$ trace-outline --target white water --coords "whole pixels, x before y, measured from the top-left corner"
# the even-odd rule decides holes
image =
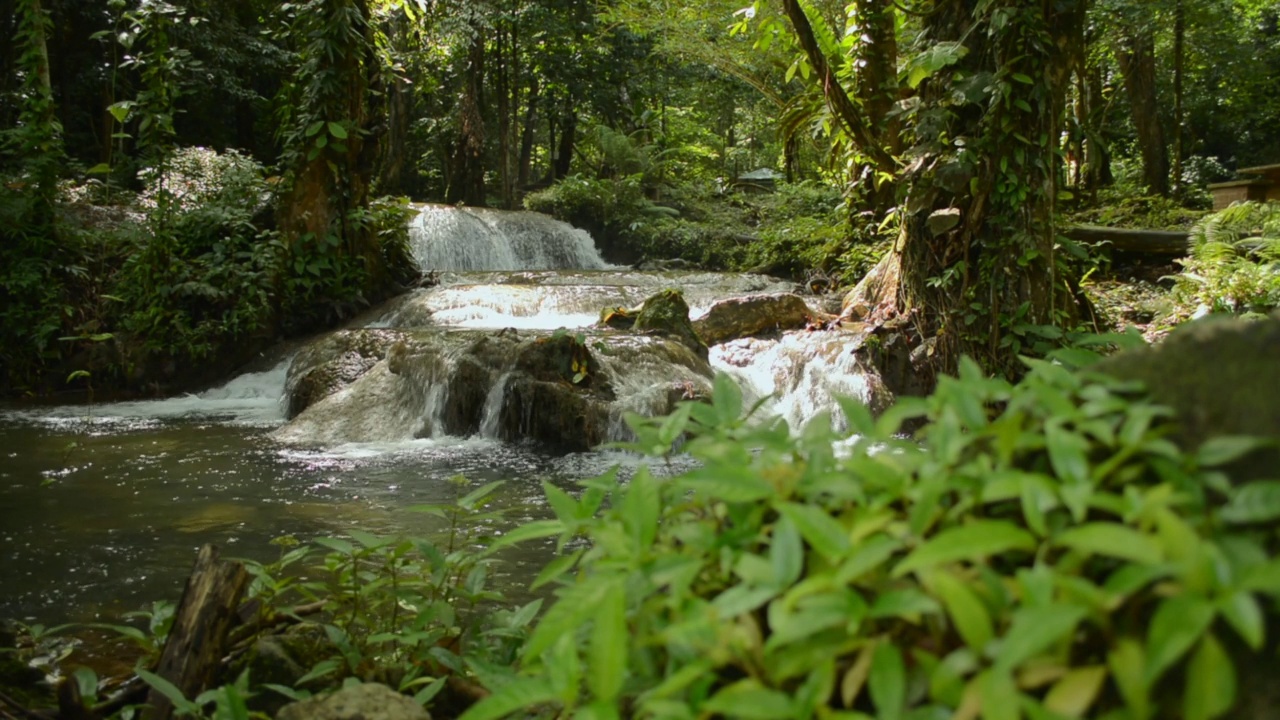
[[[711,347],[710,362],[714,368],[733,377],[743,390],[744,399],[749,406],[761,398],[769,398],[761,409],[765,415],[781,417],[796,431],[821,412],[830,412],[834,428],[843,428],[845,421],[835,399],[841,396],[855,399],[872,406],[883,391],[876,376],[860,366],[853,351],[860,344],[858,336],[842,332],[810,332],[797,331],[785,333],[780,339],[747,338]]]
[[[52,425],[76,423],[140,425],[151,421],[204,418],[235,425],[272,427],[285,422],[283,396],[287,372],[292,358],[287,358],[268,370],[245,373],[224,384],[197,394],[187,394],[159,400],[134,401],[27,409],[0,412],[0,416]]]
[[[599,254],[590,235],[584,231],[541,214],[523,211],[507,212],[476,208],[425,205],[410,225],[410,238],[416,260],[424,271],[603,269],[608,266]]]

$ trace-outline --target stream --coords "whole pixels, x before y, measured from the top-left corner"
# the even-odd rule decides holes
[[[358,380],[291,419],[286,417],[290,359],[254,370],[202,393],[163,400],[82,406],[0,407],[0,617],[43,623],[111,621],[158,600],[176,601],[198,546],[212,542],[227,555],[269,562],[281,552],[271,541],[286,534],[305,540],[354,530],[440,539],[447,530],[441,520],[413,509],[414,505],[447,503],[490,480],[506,480],[491,506],[507,510],[507,517],[482,532],[497,535],[519,523],[547,516],[540,484],[546,480],[572,492],[577,482],[621,464],[624,476],[644,460],[615,450],[555,451],[515,435],[530,419],[501,435],[495,427],[508,399],[511,368],[489,367],[490,386],[474,388],[485,405],[477,431],[451,435],[439,419],[451,402],[442,380],[461,356],[453,347],[475,339],[523,332],[526,344],[562,328],[589,328],[603,307],[634,306],[664,287],[680,287],[696,317],[721,298],[790,291],[790,284],[759,276],[711,273],[644,273],[607,266],[583,232],[540,215],[425,206],[411,225],[418,262],[436,271],[438,285],[410,292],[363,320],[362,327],[416,333],[434,343],[433,372],[399,372],[382,360]],[[671,382],[709,384],[711,370],[730,373],[742,385],[748,400],[769,396],[768,409],[796,426],[831,407],[834,393],[865,397],[868,387],[839,334],[787,332],[768,338],[738,340],[712,347],[708,365],[672,360],[672,350],[648,341],[622,342],[601,367],[611,386],[607,439],[625,439],[624,412],[662,413]],[[530,544],[504,552],[495,582],[518,590],[547,558],[549,545]]]

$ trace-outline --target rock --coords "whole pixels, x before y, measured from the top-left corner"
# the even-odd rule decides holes
[[[640,308],[606,307],[601,310],[598,325],[618,329],[630,329],[634,326],[637,314],[639,313]]]
[[[678,258],[670,259],[652,259],[644,261],[635,266],[635,269],[644,272],[657,272],[691,270],[696,270],[700,269],[697,263]]]
[[[931,235],[935,237],[939,236],[953,229],[959,225],[961,218],[960,210],[956,208],[948,208],[935,211],[930,214],[926,222]]]
[[[1255,435],[1280,440],[1280,350],[1280,312],[1256,321],[1214,317],[1188,323],[1176,329],[1161,344],[1120,353],[1097,364],[1094,369],[1117,378],[1144,383],[1152,399],[1173,409],[1179,425],[1175,439],[1186,449],[1193,449],[1212,437],[1231,435]],[[1237,483],[1257,479],[1276,479],[1276,468],[1280,466],[1280,449],[1259,450],[1233,464],[1226,471]]]
[[[276,716],[276,720],[430,720],[430,714],[410,698],[400,694],[385,685],[371,683],[346,687],[331,694],[285,705]]]
[[[660,292],[646,299],[636,319],[633,329],[638,332],[656,332],[674,337],[688,346],[704,359],[708,358],[708,347],[698,335],[689,319],[689,308],[680,290],[667,289]]]
[[[381,329],[338,330],[300,351],[291,364],[286,382],[286,393],[288,400],[287,417],[291,419],[310,406],[359,379],[387,355],[390,347],[403,338],[399,331]]]
[[[803,328],[815,314],[799,296],[788,293],[767,294],[729,299],[715,303],[702,317],[692,323],[697,335],[710,346],[732,340],[785,330]]]
[[[315,623],[302,623],[289,627],[284,633],[260,636],[244,655],[223,672],[220,682],[231,683],[247,668],[252,683],[256,686],[276,684],[297,689],[316,690],[324,686],[324,678],[318,678],[304,685],[299,685],[299,680],[317,664],[340,653],[339,649],[327,636],[322,626]],[[264,691],[255,695],[247,701],[249,709],[268,714],[276,713],[289,702],[288,698],[275,692]]]

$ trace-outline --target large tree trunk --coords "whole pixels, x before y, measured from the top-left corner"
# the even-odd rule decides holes
[[[1057,146],[1064,110],[1063,103],[1086,0],[938,0],[924,24],[927,46],[959,41],[969,53],[954,66],[930,77],[921,88],[922,112],[952,107],[945,137],[965,139],[963,147],[938,143],[938,135],[921,135],[911,154],[918,159],[906,174],[908,189],[900,241],[877,274],[884,282],[877,296],[862,289],[873,319],[904,315],[928,344],[920,371],[954,372],[961,354],[976,358],[988,371],[1017,373],[1017,357],[1049,327],[1078,318],[1080,305],[1058,274],[1054,213],[1059,171]],[[954,108],[954,79],[963,80],[983,72],[997,73],[991,94],[976,107]],[[1008,19],[998,27],[992,16]]]
[[[453,151],[449,184],[446,193],[446,202],[475,206],[483,206],[487,203],[484,179],[485,122],[481,105],[483,89],[485,46],[482,30],[478,25],[472,28],[474,34],[470,50],[463,94],[459,109],[459,128]]]
[[[1169,161],[1164,132],[1160,119],[1157,95],[1154,42],[1150,29],[1127,34],[1115,53],[1125,84],[1143,163],[1144,182],[1150,192],[1161,195],[1169,195]]]
[[[306,137],[307,146],[294,150],[293,180],[281,200],[281,229],[288,240],[300,253],[323,256],[336,243],[339,260],[353,260],[361,270],[356,302],[375,303],[395,291],[404,268],[391,267],[376,229],[363,221],[358,212],[367,209],[381,132],[380,104],[373,99],[382,93],[380,68],[375,53],[375,42],[369,22],[368,0],[323,0],[311,9],[315,15],[304,20],[310,45],[318,43],[335,50],[326,54],[327,64],[321,71],[325,76],[342,78],[339,90],[324,93],[313,88],[306,89],[318,99],[312,111],[322,113],[320,130],[330,142],[322,148],[314,148],[311,135]],[[332,133],[336,126],[345,137]],[[339,292],[350,288],[333,288]]]

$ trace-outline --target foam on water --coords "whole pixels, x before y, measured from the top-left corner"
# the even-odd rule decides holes
[[[187,394],[159,400],[136,401],[26,409],[4,412],[0,416],[55,426],[78,424],[115,424],[136,427],[157,421],[204,418],[235,425],[271,427],[281,424],[285,420],[282,402],[285,380],[291,358],[287,358],[268,370],[243,374],[220,386],[195,394]]]

